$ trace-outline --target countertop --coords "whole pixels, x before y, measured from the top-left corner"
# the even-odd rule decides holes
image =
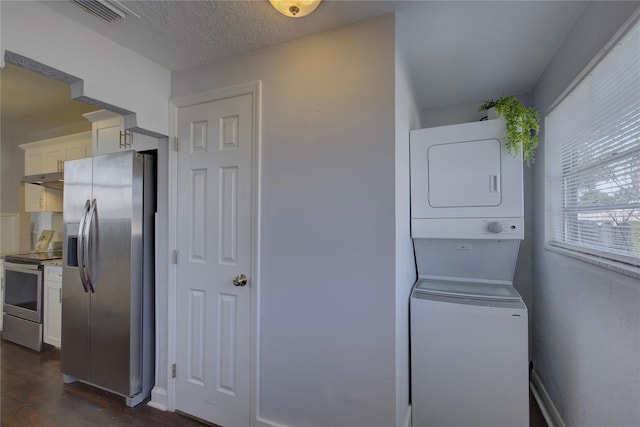
[[[62,259],[60,258],[61,259],[56,259],[44,261],[42,261],[42,265],[49,266],[62,266]],[[14,255],[17,253],[7,253],[5,254],[1,254],[0,256],[0,260],[4,260],[5,256],[8,255]]]

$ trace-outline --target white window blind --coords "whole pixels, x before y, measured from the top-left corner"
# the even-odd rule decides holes
[[[552,111],[545,120],[545,132],[547,176],[547,238],[551,244],[640,266],[640,23],[637,22],[627,33],[591,70]]]

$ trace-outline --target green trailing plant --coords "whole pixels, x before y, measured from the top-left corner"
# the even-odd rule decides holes
[[[499,115],[503,117],[506,123],[506,147],[511,154],[515,156],[519,155],[521,148],[523,153],[523,157],[529,167],[533,164],[535,157],[535,151],[538,145],[539,119],[538,112],[532,107],[528,107],[519,102],[515,96],[503,96],[496,100],[491,99],[482,103],[477,111],[482,111],[494,108]]]

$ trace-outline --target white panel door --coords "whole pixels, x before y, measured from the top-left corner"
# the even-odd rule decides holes
[[[251,277],[245,287],[233,280],[242,274],[249,276],[251,271],[252,153],[253,130],[252,95],[241,96],[182,108],[178,111],[178,135],[181,147],[178,156],[178,240],[179,260],[177,267],[177,352],[176,409],[221,426],[238,427],[250,425],[251,296]]]

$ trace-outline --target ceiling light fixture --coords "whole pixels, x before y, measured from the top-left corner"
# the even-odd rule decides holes
[[[286,16],[297,18],[305,16],[314,11],[322,0],[268,0],[277,11]]]

